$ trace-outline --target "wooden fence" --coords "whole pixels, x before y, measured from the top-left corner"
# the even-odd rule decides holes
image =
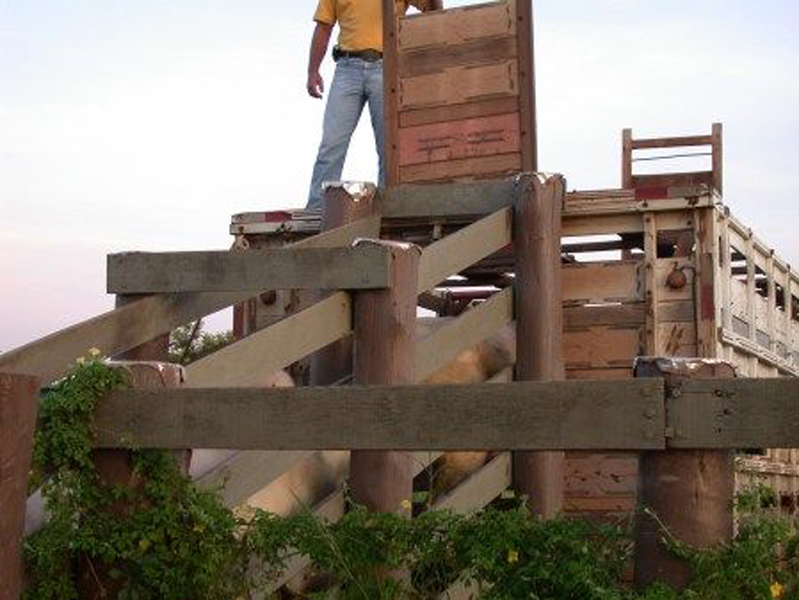
[[[43,385],[56,380],[91,345],[110,355],[120,354],[193,319],[249,298],[258,291],[296,287],[331,290],[323,299],[187,367],[187,389],[131,390],[114,393],[101,404],[95,419],[98,447],[123,449],[131,440],[142,448],[237,448],[244,451],[207,474],[199,483],[209,486],[229,477],[225,501],[234,507],[290,470],[309,463],[317,450],[351,450],[370,467],[358,475],[382,493],[366,499],[374,509],[389,510],[409,495],[412,479],[444,450],[504,450],[436,504],[465,511],[485,506],[511,484],[531,494],[533,508],[549,516],[562,508],[562,450],[619,450],[673,454],[750,447],[799,447],[799,386],[795,380],[686,380],[665,385],[661,379],[613,381],[562,381],[563,343],[553,332],[561,333],[563,318],[560,220],[566,196],[562,178],[525,174],[513,180],[481,183],[397,187],[374,199],[371,215],[281,249],[254,252],[129,254],[109,258],[109,289],[120,294],[153,294],[0,357],[0,371],[35,375]],[[417,295],[512,245],[517,285],[496,290],[486,301],[453,319],[442,320],[422,336],[416,335],[415,310]],[[487,386],[413,386],[516,318],[518,351],[517,378],[544,380],[508,382],[506,373]],[[265,376],[354,333],[356,386],[265,390],[256,388]],[[356,238],[377,238],[382,216],[462,215],[472,222],[422,249],[376,241],[351,245]],[[335,519],[343,510],[342,488],[314,503],[314,511]],[[3,403],[33,402],[31,395],[7,398]],[[284,576],[283,582],[303,569],[300,560]],[[610,210],[606,217],[618,223],[618,213]]]

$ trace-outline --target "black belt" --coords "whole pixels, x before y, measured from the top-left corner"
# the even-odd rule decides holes
[[[354,51],[341,50],[338,46],[335,46],[332,52],[333,58],[336,62],[341,58],[359,58],[366,61],[372,62],[381,60],[383,56],[382,52],[373,49],[369,49]]]

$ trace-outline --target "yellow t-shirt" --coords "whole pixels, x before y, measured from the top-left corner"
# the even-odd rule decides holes
[[[319,0],[318,6],[314,16],[315,21],[331,25],[339,24],[340,30],[338,45],[342,50],[353,51],[372,49],[383,51],[382,0]],[[421,10],[426,6],[427,0],[395,0],[397,14],[405,14],[409,4]]]

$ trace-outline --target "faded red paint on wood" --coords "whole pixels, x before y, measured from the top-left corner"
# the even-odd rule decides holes
[[[519,123],[519,113],[508,114],[425,125],[399,129],[399,160],[401,166],[517,152],[520,146]]]

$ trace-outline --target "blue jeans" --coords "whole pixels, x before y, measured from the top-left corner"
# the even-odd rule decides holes
[[[364,105],[368,102],[371,119],[379,161],[379,184],[383,185],[385,177],[382,61],[365,61],[359,58],[344,57],[337,62],[333,81],[330,89],[324,116],[323,135],[314,167],[308,200],[307,209],[321,209],[323,205],[323,193],[322,186],[326,181],[340,181],[350,140],[360,118]]]

